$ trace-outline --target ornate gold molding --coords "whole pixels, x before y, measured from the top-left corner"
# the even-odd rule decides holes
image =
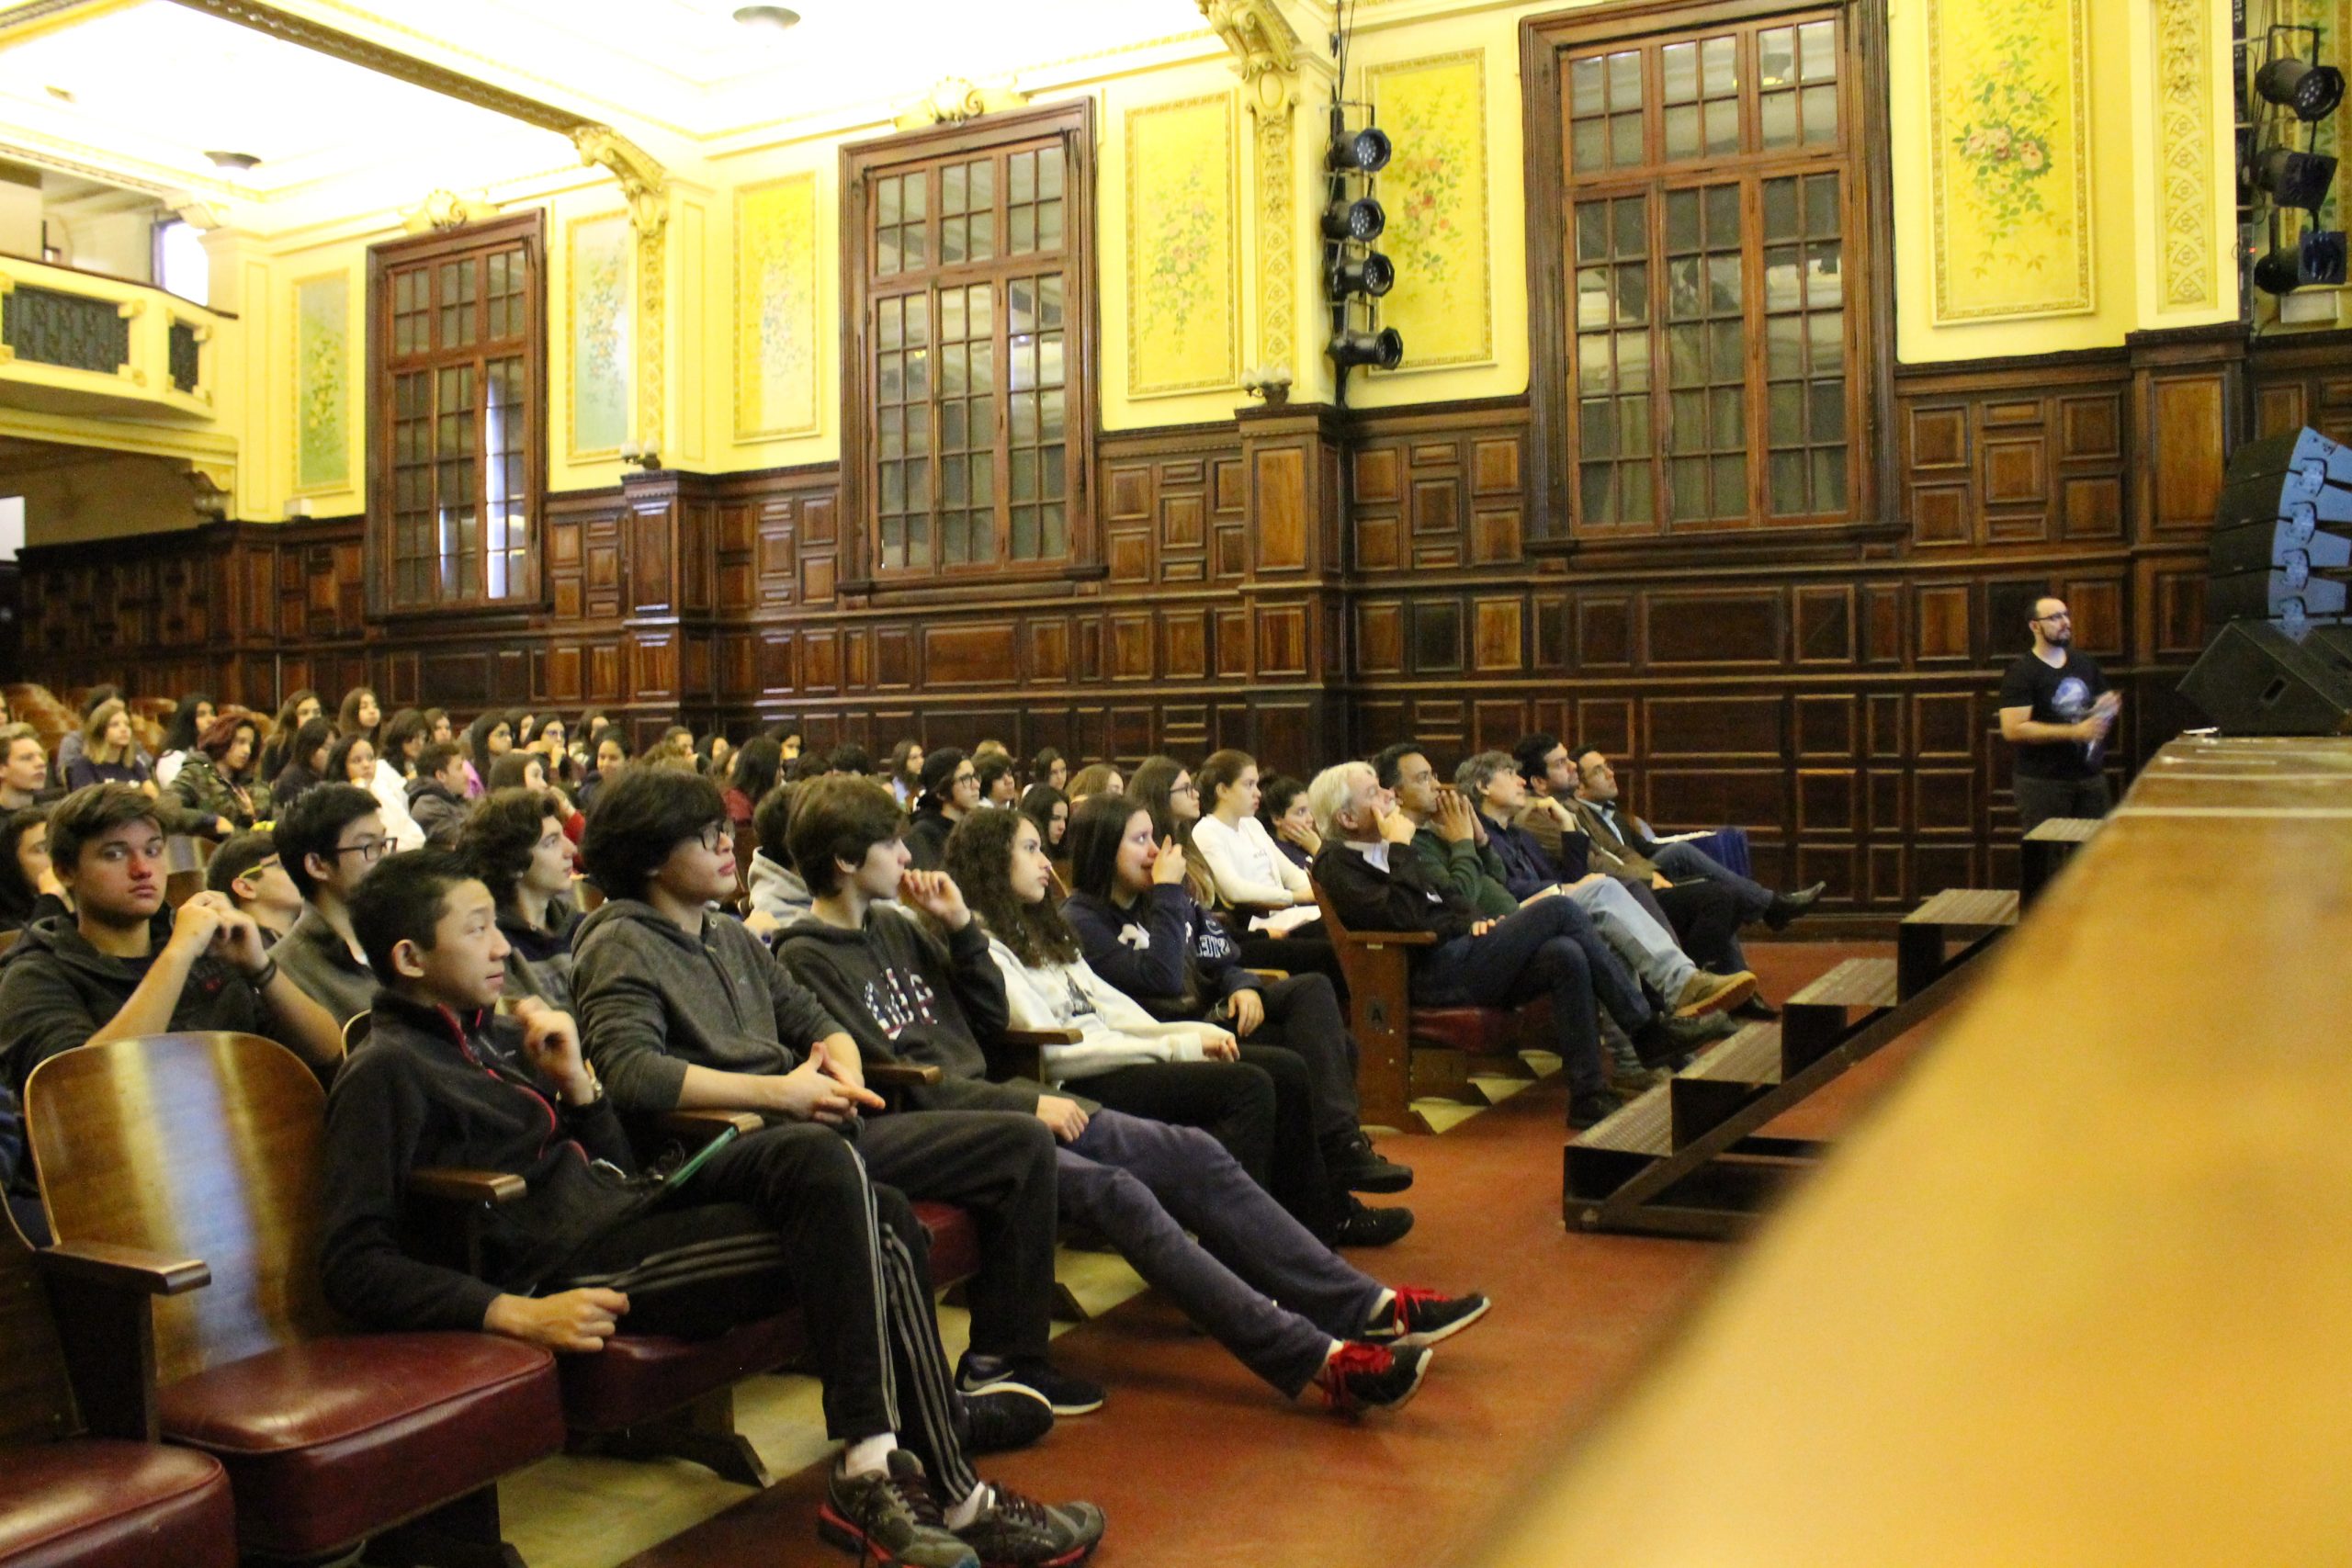
[[[980,116],[1019,108],[1029,103],[1029,96],[1008,83],[981,86],[961,77],[947,77],[933,85],[922,100],[895,113],[894,125],[899,130],[918,130],[943,123],[959,124]]]
[[[2215,301],[2214,144],[2211,107],[2211,49],[2207,0],[2155,0],[2154,79],[2159,154],[2157,204],[2163,310],[2210,308]]]
[[[403,231],[412,234],[451,230],[470,222],[481,221],[496,216],[500,210],[496,204],[481,199],[462,197],[445,188],[431,193],[416,207],[401,214]]]
[[[607,125],[587,123],[570,132],[584,164],[606,167],[621,184],[637,237],[637,285],[636,444],[646,453],[659,453],[662,440],[666,315],[665,262],[668,197],[666,170],[634,142]]]
[[[1305,44],[1273,0],[1196,0],[1203,16],[1227,48],[1253,120],[1257,176],[1258,334],[1251,364],[1263,369],[1296,370],[1297,243],[1294,121],[1302,68],[1328,68]]]

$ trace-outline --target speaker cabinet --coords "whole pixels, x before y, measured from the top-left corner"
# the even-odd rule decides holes
[[[2352,731],[2352,627],[2314,627],[2299,641],[2267,621],[2234,621],[2225,625],[2177,688],[2228,735],[2330,735]]]

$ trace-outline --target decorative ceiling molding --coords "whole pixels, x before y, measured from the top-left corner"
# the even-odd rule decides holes
[[[452,230],[471,222],[481,221],[497,216],[501,209],[496,204],[483,199],[463,197],[445,189],[433,191],[416,207],[401,214],[401,225],[404,231],[413,234]]]
[[[980,116],[1023,107],[1030,98],[1006,80],[1003,84],[980,86],[963,77],[947,77],[935,84],[922,100],[895,113],[893,123],[899,130],[918,130],[943,123],[960,124]]]

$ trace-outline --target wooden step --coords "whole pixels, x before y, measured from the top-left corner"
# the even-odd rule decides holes
[[[1573,1137],[1565,1147],[1565,1196],[1568,1201],[1597,1201],[1609,1196],[1655,1161],[1672,1153],[1672,1116],[1668,1084],[1651,1089],[1607,1118]]]
[[[1949,961],[1947,943],[1953,935],[1974,937],[2015,926],[2019,915],[2019,894],[2004,889],[1949,889],[1934,895],[1903,919],[1897,933],[1897,994],[1900,998],[1916,995],[1945,970]]]
[[[2103,818],[2052,818],[2043,820],[2023,835],[2024,841],[2041,843],[2078,844],[2088,841],[2103,824]]]
[[[1893,958],[1862,958],[1845,960],[1791,997],[1784,1004],[1781,1024],[1782,1073],[1791,1077],[1828,1053],[1851,1031],[1897,1003],[1898,965]]]
[[[2074,849],[2092,838],[2102,825],[2102,818],[2052,818],[2041,822],[2024,834],[2020,845],[2019,874],[2022,901],[2029,905],[2039,896]]]
[[[1673,1145],[1680,1150],[1782,1080],[1781,1027],[1776,1022],[1751,1024],[1699,1056],[1669,1082]]]

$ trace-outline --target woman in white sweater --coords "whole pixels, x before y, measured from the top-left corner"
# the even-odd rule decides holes
[[[1291,932],[1320,918],[1307,873],[1279,852],[1258,818],[1260,772],[1254,759],[1242,751],[1228,750],[1213,753],[1203,765],[1196,778],[1204,810],[1193,827],[1193,850],[1212,875],[1219,897],[1227,905],[1268,910],[1250,923],[1276,936]]]
[[[1280,1199],[1295,1182],[1276,1182],[1278,1099],[1274,1079],[1262,1067],[1239,1061],[1240,1044],[1230,1032],[1202,1021],[1162,1022],[1097,974],[1082,955],[1080,942],[1053,900],[1051,883],[1040,874],[1033,886],[1016,876],[1022,843],[1038,841],[1035,825],[1016,812],[975,827],[967,825],[999,814],[975,813],[949,838],[946,868],[989,936],[990,951],[1004,979],[1012,1029],[1079,1031],[1080,1043],[1042,1048],[1046,1078],[1129,1115],[1204,1130],[1216,1137],[1261,1187]],[[1342,1215],[1326,1205],[1310,1213],[1292,1213],[1310,1229],[1328,1240]]]

